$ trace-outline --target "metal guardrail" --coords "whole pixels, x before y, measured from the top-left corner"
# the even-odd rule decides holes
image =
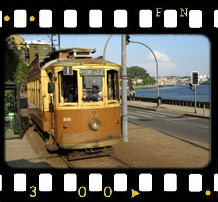
[[[161,104],[169,104],[174,105],[185,106],[194,107],[195,102],[190,100],[183,100],[171,99],[161,98]],[[135,97],[135,100],[140,101],[155,103],[157,103],[157,98],[140,97]],[[197,107],[200,108],[206,108],[210,109],[210,102],[202,101],[197,101]]]

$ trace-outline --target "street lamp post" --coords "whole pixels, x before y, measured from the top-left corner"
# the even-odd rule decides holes
[[[126,35],[124,34],[122,34],[121,39],[122,54],[121,55],[122,61],[121,67],[122,65],[122,128],[123,142],[128,142],[128,124],[127,107],[127,90],[126,92],[127,84],[127,75],[126,58]]]
[[[127,75],[126,58],[126,36],[127,35],[123,34],[121,36],[121,59],[122,65],[121,63],[122,69],[122,130],[123,142],[128,142],[128,124],[127,107],[127,90],[126,92],[127,84]],[[103,58],[103,60],[105,60],[105,56],[106,50],[108,43],[112,36],[111,34],[108,38],[104,47]]]
[[[111,39],[112,35],[111,34],[108,38],[104,47],[103,58],[104,61],[105,59],[106,50],[109,40]]]
[[[156,64],[156,68],[157,82],[157,109],[159,106],[159,81],[158,68],[158,64],[157,59],[154,53],[150,47],[145,44],[140,42],[130,41],[131,43],[135,43],[140,44],[146,47],[150,50],[153,55],[155,59]]]

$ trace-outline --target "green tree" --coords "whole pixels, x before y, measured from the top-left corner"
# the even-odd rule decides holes
[[[143,68],[138,66],[130,66],[132,67],[127,67],[127,76],[132,79],[134,78],[135,79],[142,79],[143,81],[142,85],[143,83],[143,85],[147,84],[152,85],[156,83],[156,81],[152,78],[150,77],[149,73],[147,73],[146,69]]]
[[[13,50],[9,49],[7,43],[5,43],[5,51],[4,64],[5,76],[4,80],[7,81],[13,81],[14,79],[14,74],[19,63],[19,57],[16,53],[15,54]]]
[[[16,67],[16,72],[14,74],[14,80],[15,82],[19,82],[21,87],[22,88],[24,89],[25,88],[27,84],[28,70],[27,64],[24,62],[22,58],[19,59],[19,64],[17,68]]]
[[[11,49],[8,48],[8,44],[6,42],[5,45],[5,59],[4,63],[5,75],[5,81],[10,81],[19,82],[20,84],[21,89],[24,89],[26,86],[27,85],[28,69],[27,65],[22,58]]]
[[[149,77],[149,75],[145,69],[141,67],[137,66],[130,66],[132,67],[128,67],[127,70],[127,75],[132,78],[143,79],[147,77]]]
[[[143,80],[143,84],[146,85],[147,84],[148,85],[152,85],[156,84],[156,83],[155,79],[151,78],[152,77],[148,77]]]

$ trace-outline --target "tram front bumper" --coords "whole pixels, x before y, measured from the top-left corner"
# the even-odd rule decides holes
[[[113,145],[118,143],[122,141],[122,138],[120,130],[114,130],[114,131],[99,133],[91,133],[71,134],[64,134],[61,136],[61,140],[59,143],[59,147],[63,148],[64,149],[81,149],[92,148],[103,147]]]

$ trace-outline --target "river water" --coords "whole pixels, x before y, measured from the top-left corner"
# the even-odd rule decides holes
[[[194,91],[193,91],[189,89],[189,85],[175,85],[177,86],[169,87],[159,88],[159,93],[161,98],[171,99],[186,100],[193,100],[194,102]],[[197,101],[205,101],[210,102],[210,85],[199,85],[195,88],[197,89]],[[150,89],[136,89],[136,96],[145,97],[157,98],[157,88],[154,88]]]

